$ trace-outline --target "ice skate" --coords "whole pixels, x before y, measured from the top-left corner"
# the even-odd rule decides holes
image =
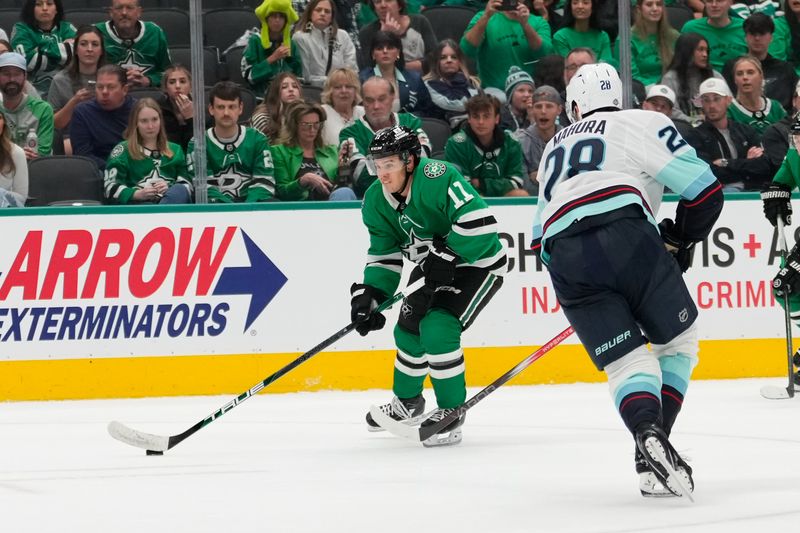
[[[639,486],[642,497],[653,498],[676,497],[657,477],[647,462],[644,456],[637,447],[635,453],[635,461],[636,471],[639,476]],[[685,468],[691,478],[692,469],[687,463]]]
[[[691,469],[674,449],[663,430],[657,425],[650,423],[644,423],[637,428],[635,438],[638,450],[640,451],[645,462],[649,467],[651,472],[659,483],[675,496],[686,497],[693,502],[692,492],[694,488]],[[642,477],[640,473],[640,491],[642,487]],[[637,460],[637,472],[639,469],[639,465]],[[650,486],[648,482],[647,486],[648,490]],[[655,490],[655,483],[652,488]]]
[[[460,443],[462,439],[462,432],[461,428],[466,418],[464,413],[436,434],[422,442],[424,446],[429,447],[448,445],[454,445]],[[432,426],[440,421],[456,409],[444,409],[438,408],[421,424],[421,428]]]
[[[407,399],[401,399],[396,396],[390,402],[379,407],[383,412],[392,418],[409,425],[414,425],[419,423],[424,416],[425,402],[424,398],[421,394],[415,397]],[[373,432],[384,431],[382,427],[374,421],[370,413],[366,414],[366,421],[368,425],[368,430]]]

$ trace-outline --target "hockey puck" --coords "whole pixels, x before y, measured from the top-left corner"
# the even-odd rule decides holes
[[[163,451],[147,450],[146,451],[146,455],[148,456],[155,455],[160,456],[164,454],[164,452]]]

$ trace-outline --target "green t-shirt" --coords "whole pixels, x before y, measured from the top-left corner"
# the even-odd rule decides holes
[[[233,140],[221,140],[215,135],[213,126],[206,131],[206,149],[208,184],[208,198],[211,203],[253,202],[271,200],[275,195],[275,184],[272,157],[267,139],[260,131],[240,125],[237,135]],[[192,139],[187,148],[187,164],[190,178],[194,178],[193,152],[195,139]]]
[[[106,60],[110,63],[118,64],[124,68],[135,67],[141,69],[143,74],[150,80],[150,87],[159,87],[164,70],[172,63],[164,30],[152,22],[140,21],[140,30],[138,35],[131,40],[120,38],[113,29],[110,20],[94,25],[102,32],[106,56]]]
[[[727,26],[720,28],[709,25],[707,17],[687,21],[681,29],[681,33],[693,32],[702,35],[708,42],[710,48],[709,59],[710,66],[715,70],[721,72],[725,63],[729,60],[748,53],[743,26],[743,20],[739,18],[732,18]]]
[[[486,269],[499,276],[506,273],[506,251],[498,236],[496,219],[481,197],[454,167],[442,161],[428,159],[423,157],[415,170],[405,208],[399,209],[399,200],[386,192],[380,182],[374,182],[366,192],[362,208],[362,219],[369,232],[370,243],[367,263],[364,270],[364,283],[377,288],[388,295],[393,294],[399,284],[403,257],[419,265],[427,256],[434,237],[445,237],[447,246],[460,257],[459,263]]]
[[[131,157],[128,147],[128,141],[123,141],[115,146],[110,153],[105,172],[105,194],[107,198],[122,204],[129,203],[137,189],[143,188],[152,179],[162,179],[170,185],[182,183],[191,188],[191,184],[188,178],[185,155],[180,145],[171,142],[167,143],[173,155],[171,156],[143,148],[144,156],[138,160]]]
[[[639,38],[636,33],[631,31],[631,41],[632,77],[646,86],[658,83],[662,79],[664,65],[661,58],[659,45],[656,34],[647,35],[644,39]],[[614,58],[617,64],[619,64],[619,52],[620,42],[618,36],[614,48]],[[673,38],[672,44],[673,48],[675,40]],[[674,36],[677,38],[677,31]]]
[[[76,36],[76,29],[70,22],[62,21],[50,31],[45,32],[21,22],[15,24],[11,33],[11,44],[13,49],[25,57],[28,67],[28,76],[29,80],[39,92],[42,98],[46,99],[50,84],[54,75],[71,61],[74,47],[63,42]]]
[[[762,97],[764,102],[764,106],[762,110],[754,112],[750,111],[741,105],[735,98],[728,107],[727,114],[728,118],[749,125],[758,131],[759,135],[770,125],[780,120],[786,116],[786,112],[779,102],[773,99]]]
[[[585,47],[593,50],[599,62],[614,63],[610,45],[610,40],[608,34],[604,31],[596,29],[590,29],[587,31],[578,31],[570,27],[564,27],[557,31],[553,36],[553,45],[557,54],[566,57],[573,48],[580,47]]]
[[[521,23],[507,18],[503,13],[497,13],[489,19],[483,40],[479,46],[475,47],[465,37],[461,38],[460,45],[466,55],[476,58],[478,75],[484,88],[493,87],[504,91],[510,66],[518,66],[532,76],[535,69],[534,63],[542,57],[552,53],[551,31],[548,22],[541,17],[530,15],[528,21],[530,25],[542,39],[542,44],[538,50],[530,50]],[[474,15],[464,32],[465,36],[483,15],[483,10]]]
[[[340,145],[349,140],[353,146],[350,158],[350,164],[354,169],[353,173],[354,191],[359,198],[363,196],[368,187],[376,180],[376,176],[371,174],[367,168],[365,158],[368,153],[369,146],[376,132],[370,126],[365,117],[361,117],[351,125],[341,130],[339,136]],[[407,113],[395,113],[393,117],[393,124],[405,126],[417,133],[420,143],[427,152],[431,152],[431,145],[427,135],[423,129],[421,120],[414,115]]]
[[[487,197],[502,196],[514,189],[523,188],[523,158],[520,143],[507,131],[503,132],[503,145],[490,151],[485,151],[475,143],[473,139],[464,131],[460,131],[449,138],[445,147],[445,159],[453,165],[469,181],[477,179],[479,184],[477,188],[482,195]]]

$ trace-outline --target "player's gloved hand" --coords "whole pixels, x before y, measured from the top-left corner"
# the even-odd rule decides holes
[[[774,183],[770,183],[763,188],[760,194],[763,204],[763,208],[765,216],[773,226],[777,226],[778,216],[782,220],[785,225],[791,225],[791,219],[792,210],[791,201],[791,188],[782,184]]]
[[[667,250],[671,253],[677,262],[681,272],[686,272],[691,265],[694,252],[695,242],[687,242],[677,235],[674,225],[674,221],[670,219],[664,219],[659,224],[659,229]]]
[[[385,317],[380,313],[373,312],[377,307],[386,300],[386,296],[379,290],[369,285],[354,283],[351,287],[351,322],[357,323],[356,330],[361,336],[367,335],[370,331],[379,330],[385,325]]]
[[[786,294],[791,294],[800,292],[800,250],[796,244],[787,257],[785,264],[773,280],[773,288],[776,296],[782,297]]]
[[[446,246],[443,240],[437,238],[434,240],[426,258],[421,266],[425,279],[426,286],[433,289],[452,283],[455,275],[456,264],[458,257],[455,253]]]

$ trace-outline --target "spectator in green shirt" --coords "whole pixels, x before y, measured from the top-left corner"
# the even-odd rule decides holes
[[[598,0],[570,0],[565,3],[564,18],[564,26],[553,35],[553,43],[556,53],[566,57],[571,50],[577,47],[586,47],[593,50],[598,62],[614,63],[608,34],[598,28],[597,17],[597,8]]]
[[[682,34],[692,32],[700,34],[707,40],[709,47],[709,61],[712,68],[721,72],[726,61],[747,53],[742,18],[730,18],[729,11],[733,0],[705,0],[707,16],[686,22],[681,30]]]
[[[760,60],[747,54],[736,61],[733,68],[733,75],[736,88],[736,96],[728,108],[728,117],[733,120],[747,124],[756,129],[760,135],[769,125],[779,121],[785,116],[786,112],[777,100],[769,98],[764,95],[764,75]]]
[[[663,0],[637,0],[634,12],[634,23],[631,30],[631,57],[632,77],[647,86],[658,83],[664,72],[666,66],[670,64],[678,34],[670,25],[667,19]],[[614,56],[618,63],[620,43],[618,36],[614,49]]]

